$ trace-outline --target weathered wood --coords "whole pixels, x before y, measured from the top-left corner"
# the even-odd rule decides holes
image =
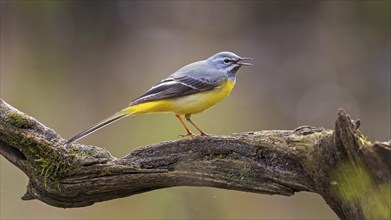
[[[214,136],[165,142],[138,148],[123,158],[115,158],[107,151],[99,147],[76,144],[66,147],[61,144],[65,141],[59,135],[36,120],[0,100],[0,154],[24,172],[30,179],[24,199],[37,199],[54,206],[66,208],[88,206],[98,202],[128,196],[161,188],[177,186],[204,186],[266,194],[292,195],[299,191],[308,191],[320,194],[341,219],[361,219],[371,217],[363,203],[368,191],[354,198],[341,196],[341,189],[344,189],[344,178],[349,176],[340,165],[348,162],[363,168],[374,181],[376,186],[390,183],[391,161],[391,150],[390,143],[369,143],[357,129],[359,124],[350,120],[343,110],[339,110],[334,130],[304,126],[291,131],[281,130],[246,132],[225,136]]]

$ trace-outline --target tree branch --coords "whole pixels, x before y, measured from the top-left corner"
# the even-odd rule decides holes
[[[350,120],[343,110],[339,110],[335,130],[303,126],[291,131],[282,130],[247,132],[225,136],[214,136],[166,142],[141,147],[122,158],[115,158],[107,151],[99,147],[76,144],[67,147],[61,146],[64,141],[56,132],[4,102],[0,99],[0,154],[24,172],[30,179],[25,196],[21,199],[38,199],[50,205],[64,208],[88,206],[100,201],[124,197],[161,188],[177,186],[205,186],[267,194],[291,195],[299,191],[315,192],[320,194],[341,219],[362,219],[368,217],[365,206],[362,202],[366,194],[362,194],[353,200],[341,196],[343,181],[346,176],[339,166],[348,162],[364,167],[377,186],[390,183],[391,164],[389,159],[391,155],[390,143],[369,143],[357,129],[359,124]]]

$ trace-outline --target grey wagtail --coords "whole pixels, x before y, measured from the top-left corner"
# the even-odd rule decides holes
[[[253,64],[244,62],[253,58],[245,57],[241,57],[231,52],[220,52],[207,59],[192,63],[181,68],[167,78],[162,80],[142,95],[131,102],[129,106],[78,134],[64,143],[64,145],[68,145],[118,120],[130,115],[136,115],[152,113],[169,112],[174,113],[188,133],[180,136],[184,137],[188,136],[195,137],[182,120],[181,115],[185,116],[186,120],[190,123],[200,132],[200,136],[207,136],[190,118],[192,114],[196,114],[210,108],[228,96],[233,88],[236,81],[236,74],[241,66],[249,66]]]

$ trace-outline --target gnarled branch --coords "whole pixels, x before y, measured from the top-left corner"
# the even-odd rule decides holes
[[[24,172],[30,179],[24,199],[38,199],[50,205],[66,208],[88,206],[98,202],[128,196],[161,188],[177,186],[205,186],[267,194],[291,195],[299,191],[315,192],[320,194],[341,219],[361,219],[368,217],[363,200],[368,192],[364,192],[357,198],[353,198],[341,196],[344,182],[346,167],[339,168],[339,165],[348,162],[367,170],[370,177],[376,185],[389,184],[391,174],[391,150],[390,143],[369,143],[357,129],[359,124],[350,120],[343,110],[339,110],[334,131],[321,128],[302,126],[292,131],[282,130],[247,132],[225,136],[214,136],[166,142],[141,147],[122,158],[115,158],[107,151],[99,147],[76,144],[66,147],[61,144],[65,141],[56,132],[4,102],[0,99],[0,154]]]

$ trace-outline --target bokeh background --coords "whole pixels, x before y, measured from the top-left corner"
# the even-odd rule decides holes
[[[1,98],[59,132],[64,138],[68,138],[122,108],[157,82],[188,63],[207,58],[217,52],[226,50],[254,58],[254,66],[242,68],[239,72],[236,86],[230,97],[214,108],[193,118],[206,132],[217,134],[266,129],[293,129],[301,125],[309,125],[333,128],[337,109],[343,107],[354,119],[361,118],[361,129],[370,140],[390,140],[390,1],[200,1],[1,1]],[[125,198],[99,203],[89,207],[70,209],[55,208],[38,201],[23,201],[19,198],[24,194],[28,180],[23,173],[1,157],[1,203],[0,210],[2,219],[181,219],[194,218],[239,219],[336,219],[336,216],[321,197],[312,193],[299,193],[290,197],[264,195],[200,187],[180,187],[158,190]],[[174,139],[184,130],[172,114],[161,114],[126,118],[80,141],[82,143],[106,147],[115,157],[122,157],[138,146]]]

